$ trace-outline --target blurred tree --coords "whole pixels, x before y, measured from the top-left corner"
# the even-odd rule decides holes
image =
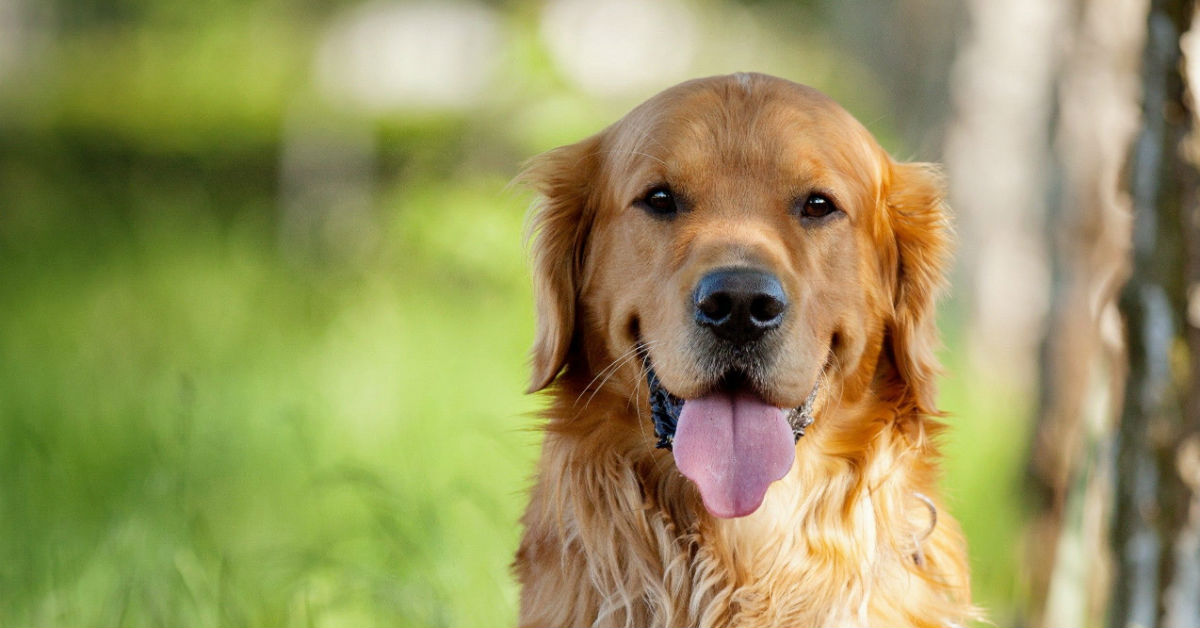
[[[964,22],[964,3],[960,0],[905,0],[879,4],[866,11],[862,4],[825,0],[812,8],[819,12],[822,21],[838,33],[839,52],[872,68],[880,87],[886,91],[890,117],[905,145],[921,158],[933,159],[940,155],[951,100],[949,82],[954,56],[953,52],[962,29],[954,27]]]
[[[1121,189],[1121,172],[1138,123],[1138,62],[1143,36],[1146,6],[1141,0],[1074,1],[1067,7],[1059,36],[1066,34],[1051,84],[1054,90],[1051,155],[1045,241],[1049,243],[1050,301],[1037,375],[1040,386],[1039,407],[1031,445],[1027,482],[1034,512],[1027,534],[1026,572],[1030,591],[1028,614],[1033,625],[1094,625],[1102,620],[1108,574],[1106,512],[1110,511],[1109,488],[1112,482],[1112,434],[1119,409],[1124,359],[1116,295],[1128,275],[1129,201]]]
[[[1031,452],[1030,481],[1042,499],[1030,536],[1033,622],[1040,625],[1098,624],[1106,605],[1109,626],[1198,626],[1200,620],[1200,409],[1197,405],[1197,373],[1192,363],[1200,338],[1200,292],[1191,288],[1199,277],[1200,224],[1197,220],[1196,138],[1190,137],[1194,121],[1181,52],[1181,35],[1189,31],[1195,9],[1194,0],[1151,0],[1150,5],[1120,0],[1075,3],[1075,23],[1058,82],[1056,151],[1059,186],[1053,188],[1049,228],[1054,241],[1051,317],[1043,347],[1041,410]],[[1131,91],[1142,102],[1135,129],[1130,124]],[[1118,306],[1126,327],[1123,339],[1120,334],[1113,308]],[[1103,551],[1110,531],[1113,553],[1110,568]],[[1140,46],[1140,71],[1131,69]],[[1104,528],[1107,513],[1112,513],[1112,530]]]
[[[1114,533],[1115,566],[1109,620],[1110,626],[1200,626],[1200,459],[1200,409],[1197,405],[1198,380],[1193,357],[1200,348],[1199,320],[1188,318],[1189,300],[1197,300],[1199,225],[1197,221],[1197,174],[1193,155],[1185,152],[1194,121],[1181,54],[1181,35],[1190,30],[1195,9],[1195,0],[1153,0],[1150,7],[1142,66],[1142,122],[1130,156],[1129,184],[1134,216],[1132,276],[1121,295],[1120,306],[1126,320],[1129,357],[1129,375],[1116,442],[1117,462]]]

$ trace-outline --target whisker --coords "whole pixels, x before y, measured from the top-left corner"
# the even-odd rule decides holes
[[[646,379],[646,366],[644,360],[639,370],[639,376],[631,396],[630,401],[635,409],[639,431],[643,437],[648,437],[647,430],[647,421],[644,420],[641,412],[642,408],[642,404],[638,402],[640,398],[640,393],[642,384]]]
[[[598,380],[606,375],[610,370],[614,370],[620,367],[624,361],[626,361],[630,355],[638,352],[638,346],[635,346],[614,359],[610,364],[596,374],[575,399],[572,405],[578,405],[579,401],[596,382]]]
[[[643,342],[636,343],[634,347],[625,353],[606,368],[607,374],[601,382],[592,389],[592,393],[582,407],[587,408],[596,395],[618,371],[620,367],[627,363],[634,358],[642,356],[642,351],[649,348],[653,343]],[[635,391],[639,390],[635,385]],[[596,378],[592,378],[594,383]]]
[[[613,368],[608,369],[608,373],[600,383],[593,388],[591,394],[585,402],[583,407],[587,408],[598,393],[618,371],[621,366],[623,366],[636,357],[636,354],[631,354],[627,353],[618,362],[614,363]]]
[[[844,399],[844,386],[841,378],[835,378],[831,376],[830,372],[834,370],[840,371],[843,366],[838,355],[832,352],[831,357],[832,361],[831,368],[823,369],[820,375],[821,383],[822,387],[829,390],[826,407],[830,407],[834,405],[840,406]]]

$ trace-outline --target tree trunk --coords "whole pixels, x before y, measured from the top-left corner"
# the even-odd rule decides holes
[[[1143,118],[1129,161],[1129,187],[1134,213],[1132,277],[1121,294],[1120,307],[1125,318],[1129,373],[1117,443],[1114,534],[1115,568],[1109,617],[1109,626],[1199,626],[1200,553],[1197,549],[1197,485],[1198,431],[1192,354],[1196,349],[1196,328],[1186,329],[1187,293],[1191,252],[1197,242],[1195,208],[1196,172],[1183,150],[1194,120],[1182,68],[1180,38],[1190,27],[1194,10],[1193,0],[1151,0],[1142,68]]]
[[[1107,541],[1113,471],[1112,446],[1124,377],[1124,348],[1116,297],[1129,272],[1130,208],[1127,198],[1120,194],[1122,169],[1139,123],[1140,63],[1147,3],[1143,0],[1074,0],[1058,36],[1064,48],[1055,79],[1054,165],[1046,225],[1051,265],[1051,306],[1042,345],[1039,408],[1030,451],[1028,484],[1035,509],[1027,535],[1027,572],[1030,589],[1029,619],[1032,625],[1063,626],[1097,625],[1103,621],[1108,585]]]

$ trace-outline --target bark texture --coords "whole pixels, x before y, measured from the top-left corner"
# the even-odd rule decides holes
[[[1109,612],[1109,626],[1199,626],[1200,555],[1197,551],[1197,423],[1194,359],[1197,336],[1195,326],[1188,327],[1188,285],[1194,285],[1196,230],[1196,172],[1185,149],[1193,124],[1180,47],[1181,35],[1190,29],[1194,11],[1192,0],[1151,0],[1142,65],[1142,121],[1129,159],[1128,182],[1133,208],[1133,272],[1121,295],[1120,305],[1125,321],[1130,370],[1116,444],[1116,484],[1113,535],[1114,573]]]

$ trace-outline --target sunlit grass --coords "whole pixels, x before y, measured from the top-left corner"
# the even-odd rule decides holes
[[[946,420],[950,428],[943,439],[943,485],[947,503],[962,527],[968,542],[974,601],[996,625],[1016,625],[1022,590],[1018,577],[1024,549],[1022,540],[1025,518],[1025,502],[1021,496],[1022,471],[1028,444],[1032,400],[1012,382],[998,381],[993,375],[972,370],[960,348],[945,352],[946,373],[943,378],[941,408],[949,414]]]
[[[359,269],[332,271],[282,263],[269,236],[255,225],[218,228],[201,217],[139,218],[128,238],[111,243],[103,259],[45,268],[34,259],[2,265],[5,314],[0,320],[0,428],[4,433],[0,498],[0,585],[6,594],[2,624],[474,625],[512,622],[516,591],[506,571],[518,534],[516,523],[535,438],[525,430],[532,401],[520,396],[531,325],[527,284],[511,271],[520,266],[520,201],[494,194],[502,184],[448,192],[449,212],[492,212],[474,223],[503,231],[503,237],[473,234],[471,242],[488,244],[488,261],[447,255],[450,239],[399,237]],[[408,229],[439,207],[398,203],[380,221],[383,229]],[[510,275],[508,282],[493,282],[476,264]]]

